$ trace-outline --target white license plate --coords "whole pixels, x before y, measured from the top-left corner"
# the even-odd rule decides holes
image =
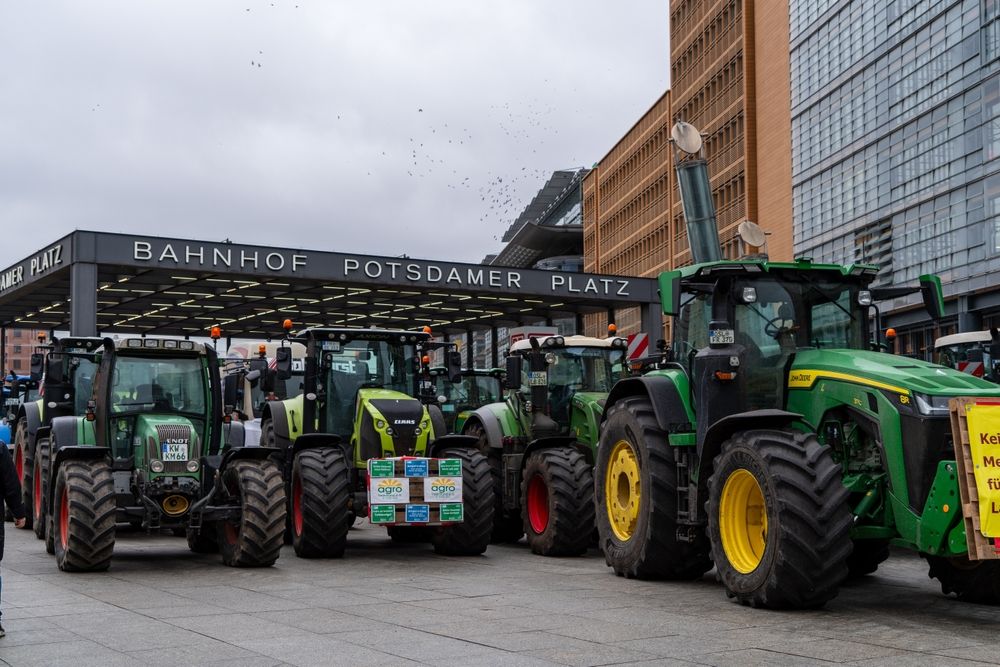
[[[717,329],[715,330],[710,330],[709,340],[710,344],[734,344],[734,330],[730,329]]]
[[[188,460],[188,444],[186,443],[163,443],[161,446],[161,459],[165,462],[183,462]]]

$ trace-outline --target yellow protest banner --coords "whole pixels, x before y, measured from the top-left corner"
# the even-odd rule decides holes
[[[966,404],[966,412],[971,452],[975,479],[978,490],[980,517],[980,532],[987,537],[1000,537],[1000,403],[992,402],[977,402]]]

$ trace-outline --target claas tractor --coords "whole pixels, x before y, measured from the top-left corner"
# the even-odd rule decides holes
[[[418,536],[429,538],[438,553],[453,555],[478,555],[487,549],[492,521],[492,485],[488,464],[472,438],[445,434],[439,407],[420,400],[420,383],[428,371],[423,366],[424,351],[431,346],[430,333],[382,329],[310,328],[289,338],[306,346],[303,392],[294,398],[267,403],[262,416],[262,443],[279,450],[288,500],[290,540],[300,557],[341,557],[345,550],[348,530],[356,516],[368,516],[375,525],[386,525],[393,539]],[[287,347],[277,350],[277,379],[290,376],[291,350]],[[447,353],[449,375],[457,380],[460,367],[457,352]],[[424,499],[452,497],[447,503],[410,502],[422,493]]]
[[[53,418],[43,469],[47,480],[44,507],[47,550],[54,554],[61,571],[92,571],[108,569],[114,548],[117,523],[131,523],[151,532],[166,529],[186,534],[190,548],[196,552],[220,551],[225,565],[251,567],[272,565],[279,555],[285,518],[285,500],[280,468],[270,459],[275,451],[246,444],[242,425],[224,417],[218,359],[213,349],[201,343],[146,337],[121,340],[104,339],[85,415]]]
[[[41,340],[31,357],[31,365],[27,383],[39,387],[39,396],[34,400],[24,400],[17,405],[12,424],[14,435],[12,455],[21,485],[21,496],[27,512],[26,528],[33,529],[39,539],[44,537],[44,523],[41,519],[43,495],[43,462],[50,447],[50,433],[53,419],[61,416],[84,415],[90,397],[99,354],[103,346],[103,339],[91,337],[68,337],[52,340],[50,345]],[[17,393],[26,386],[18,381],[13,392]]]
[[[627,339],[551,335],[520,340],[511,345],[506,361],[505,400],[478,408],[466,421],[463,433],[476,437],[482,452],[488,457],[494,482],[494,542],[513,542],[525,535],[533,552],[550,557],[583,554],[593,541],[594,521],[592,468],[603,404],[614,382],[626,373]]]
[[[874,571],[892,546],[910,548],[926,558],[943,591],[968,600],[995,602],[1000,598],[1000,561],[969,559],[949,416],[949,399],[956,397],[1000,397],[997,385],[942,366],[878,351],[868,320],[873,302],[920,290],[933,317],[943,315],[940,281],[934,276],[921,276],[921,287],[872,288],[876,266],[818,264],[804,258],[785,263],[759,258],[712,260],[659,275],[663,313],[672,317],[671,362],[641,376],[618,381],[606,401],[595,470],[597,521],[601,549],[614,572],[625,577],[697,579],[714,565],[728,595],[741,603],[762,607],[813,608],[834,597],[845,579]]]

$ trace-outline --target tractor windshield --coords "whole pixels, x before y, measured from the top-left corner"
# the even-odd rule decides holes
[[[93,381],[97,366],[92,358],[85,356],[70,356],[68,362],[73,388],[74,415],[81,415],[85,413],[92,394]]]
[[[552,358],[548,358],[548,385],[551,390],[556,387],[566,387],[574,392],[579,391],[608,393],[620,375],[625,351],[619,348],[601,347],[567,347],[552,349]]]
[[[978,341],[963,342],[939,347],[935,351],[936,363],[953,368],[960,371],[995,382],[1000,382],[1000,378],[994,374],[995,360],[991,357],[988,344]]]
[[[119,356],[116,360],[111,399],[111,413],[116,414],[131,412],[172,412],[187,413],[201,417],[206,414],[208,399],[206,395],[206,371],[199,357],[182,358]]]
[[[344,343],[329,341],[323,343],[322,364],[326,379],[327,428],[330,432],[343,435],[352,432],[355,400],[359,389],[366,387],[392,390],[411,396],[415,395],[417,370],[415,345],[382,340],[352,340]]]
[[[452,384],[443,374],[436,377],[436,386],[437,396],[446,396],[446,406],[442,406],[442,410],[459,412],[502,400],[502,391],[499,378],[487,375],[477,375],[463,374],[461,382]]]

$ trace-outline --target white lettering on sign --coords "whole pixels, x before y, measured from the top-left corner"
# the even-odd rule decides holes
[[[41,274],[53,267],[62,263],[61,252],[63,246],[55,246],[44,251],[30,260],[29,269],[29,274],[33,276]]]
[[[133,241],[133,259],[139,261],[171,262],[177,265],[194,265],[232,268],[234,264],[234,253],[232,248],[212,247],[210,252],[206,252],[206,246],[168,243],[154,249],[153,243],[145,241]],[[275,272],[282,271],[289,265],[293,273],[305,267],[307,263],[307,256],[303,254],[288,254],[280,252],[271,252],[262,257],[258,251],[239,250],[235,260],[237,268],[266,268]],[[50,266],[61,263],[61,246],[49,250],[38,257],[38,274]],[[44,257],[47,252],[50,256]]]
[[[620,296],[630,296],[629,287],[630,281],[626,279],[588,278],[584,282],[582,276],[574,276],[552,275],[551,280],[551,291],[556,292],[564,290],[571,293],[590,293],[607,296],[614,294]]]
[[[23,266],[18,266],[10,269],[1,274],[0,275],[0,291],[6,290],[12,287],[19,285],[23,280]]]

